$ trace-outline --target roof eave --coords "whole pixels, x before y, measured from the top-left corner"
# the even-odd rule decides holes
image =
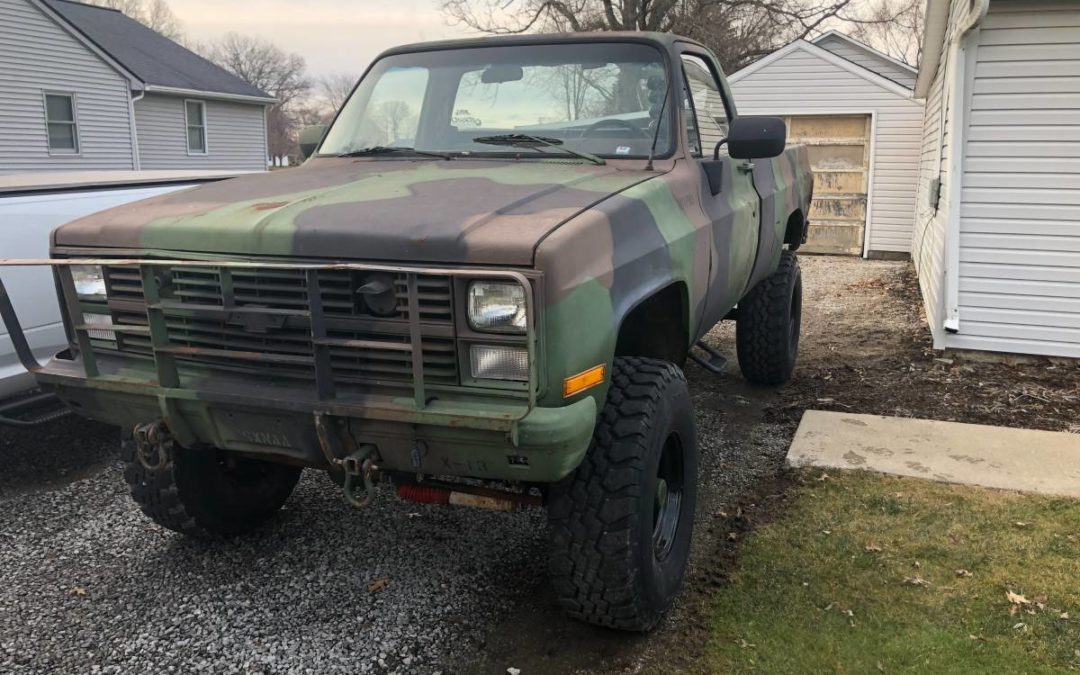
[[[944,44],[944,39],[948,24],[950,0],[927,0],[925,14],[925,26],[922,45],[922,54],[914,91],[914,98],[925,98],[937,72]]]
[[[914,74],[918,71],[916,68],[905,62],[891,56],[836,29],[832,29],[811,41],[816,44],[828,37],[835,37],[844,41],[859,49],[909,71]]]
[[[189,97],[267,105],[271,105],[279,101],[275,97],[238,94],[225,92],[217,92],[194,89],[189,89],[156,85],[146,85],[143,89],[146,93]]]

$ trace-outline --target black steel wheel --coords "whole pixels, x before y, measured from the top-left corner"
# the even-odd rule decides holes
[[[801,328],[802,296],[801,272],[796,255],[790,251],[783,251],[778,269],[771,275],[760,282],[739,302],[736,326],[736,343],[739,366],[745,378],[755,384],[775,385],[787,383],[793,375],[798,352]]]
[[[614,363],[610,388],[587,454],[579,468],[549,491],[549,518],[551,526],[551,574],[559,604],[573,617],[596,625],[642,632],[653,628],[673,601],[681,585],[688,561],[696,502],[697,450],[692,408],[683,372],[672,363],[646,358],[618,357]]]

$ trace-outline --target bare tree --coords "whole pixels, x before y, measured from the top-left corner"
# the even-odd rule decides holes
[[[288,53],[269,41],[259,38],[229,32],[217,42],[200,46],[200,50],[206,58],[277,99],[267,112],[268,148],[271,156],[297,156],[296,129],[301,120],[306,98],[312,88],[312,82],[305,72],[306,66],[304,59],[295,53]]]
[[[316,81],[315,86],[318,98],[318,105],[322,111],[322,116],[326,122],[330,120],[343,105],[348,98],[359,77],[353,74],[345,73],[334,73],[319,77]]]
[[[130,18],[136,20],[164,36],[174,41],[183,42],[183,34],[182,25],[165,0],[86,0],[91,4],[118,10]]]
[[[867,44],[892,57],[917,67],[921,59],[921,39],[924,29],[924,0],[878,0],[868,13],[871,18],[878,17],[882,20],[858,24],[850,30],[851,36]]]
[[[512,34],[539,31],[582,31],[615,30],[675,32],[699,40],[714,50],[726,70],[731,72],[793,40],[813,36],[829,25],[857,25],[890,21],[891,15],[870,16],[858,0],[646,0],[442,0],[442,10],[454,22],[488,34]]]

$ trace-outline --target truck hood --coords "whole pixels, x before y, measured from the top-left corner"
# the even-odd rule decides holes
[[[649,172],[558,160],[383,160],[334,158],[311,160],[301,168],[238,177],[121,206],[74,221],[54,231],[54,245],[61,247],[119,248],[243,255],[274,255],[406,262],[532,265],[535,246],[554,228],[605,198],[656,174]]]

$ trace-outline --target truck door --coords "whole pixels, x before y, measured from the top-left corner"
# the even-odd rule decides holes
[[[735,306],[745,291],[755,262],[759,238],[759,199],[754,187],[752,162],[730,158],[725,144],[713,160],[717,145],[726,138],[729,123],[734,114],[734,107],[727,102],[718,74],[707,58],[691,53],[683,53],[682,58],[685,87],[684,111],[690,152],[701,169],[701,196],[703,209],[712,224],[712,242],[710,280],[701,330],[705,332]]]

